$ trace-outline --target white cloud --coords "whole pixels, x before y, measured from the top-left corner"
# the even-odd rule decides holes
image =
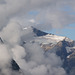
[[[9,66],[7,70],[6,67],[7,66],[2,66],[1,64],[5,64],[6,65],[6,63],[10,64],[9,62],[12,58],[12,57],[16,60],[20,67],[25,73],[25,75],[57,75],[65,75],[65,71],[64,70],[61,66],[61,59],[54,53],[50,53],[50,55],[48,55],[48,58],[45,57],[43,49],[41,49],[39,45],[35,43],[34,44],[28,43],[24,46],[26,47],[21,46],[21,45],[23,41],[27,41],[29,42],[32,38],[33,40],[33,35],[34,35],[31,28],[29,28],[24,31],[22,30],[21,26],[21,22],[19,23],[22,19],[21,19],[18,21],[13,18],[15,17],[20,18],[20,16],[28,16],[23,20],[28,22],[24,22],[25,26],[30,26],[35,24],[31,24],[37,22],[36,24],[39,23],[39,25],[37,25],[37,28],[43,29],[47,29],[48,30],[54,28],[62,28],[69,24],[69,23],[73,23],[75,19],[75,16],[73,15],[69,15],[68,12],[67,12],[60,10],[62,7],[67,5],[71,6],[73,11],[75,11],[75,1],[73,0],[55,0],[0,0],[0,35],[4,41],[4,45],[0,44],[0,60],[0,67],[5,74],[9,75],[12,73],[9,73]],[[31,11],[36,11],[34,10],[38,11],[38,14],[36,16],[32,16],[33,19],[31,19],[31,16],[27,14],[27,13]],[[10,21],[13,19],[14,19],[14,21]],[[1,62],[5,62],[3,63],[1,63]],[[27,17],[27,20],[25,20],[26,19]],[[31,21],[32,23],[30,23]],[[29,21],[30,19],[30,22]],[[5,57],[6,56],[8,57]]]
[[[44,22],[46,27],[46,25],[50,26],[50,25],[55,28],[59,28],[64,27],[64,26],[70,24],[68,23],[73,23],[75,18],[74,14],[72,17],[72,15],[68,15],[68,12],[66,12],[62,11],[62,7],[66,6],[70,6],[72,9],[73,10],[69,12],[75,11],[74,6],[75,6],[74,3],[75,1],[73,0],[69,1],[71,0],[67,1],[69,0],[64,1],[66,0],[61,1],[63,0],[56,0],[58,1],[54,0],[40,0],[42,1],[38,0],[16,0],[14,1],[10,0],[6,0],[4,1],[6,3],[3,4],[0,4],[0,28],[1,30],[3,26],[7,24],[4,23],[6,23],[10,20],[9,19],[21,13],[22,14],[27,14],[25,13],[32,11],[30,10],[35,10],[33,11],[38,10],[36,11],[41,10],[39,13],[39,15],[37,15],[38,19],[36,20],[40,21],[40,17],[43,23]],[[2,0],[1,1],[1,3],[4,2]],[[43,24],[42,26],[44,26]],[[47,28],[49,28],[48,26]]]

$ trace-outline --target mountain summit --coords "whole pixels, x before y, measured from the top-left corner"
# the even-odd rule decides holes
[[[38,36],[37,39],[34,40],[34,41],[39,43],[43,49],[47,52],[47,51],[51,51],[51,50],[55,51],[58,56],[60,56],[61,59],[64,60],[62,67],[65,69],[68,74],[73,75],[75,74],[75,41],[72,40],[66,37],[58,36],[53,34],[49,34],[39,30],[35,28],[33,28],[33,32]]]

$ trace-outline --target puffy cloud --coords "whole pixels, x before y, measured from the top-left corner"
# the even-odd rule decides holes
[[[9,54],[10,52],[6,45],[1,45],[0,43],[0,54],[1,52],[0,57],[0,68],[1,66],[5,66],[5,64],[8,64],[9,61],[10,63],[11,57],[12,59],[11,54]]]
[[[2,52],[0,59],[2,63],[3,61],[3,60],[7,62],[9,64],[10,64],[9,61],[11,61],[12,58],[16,61],[23,73],[27,75],[49,75],[47,74],[54,75],[66,75],[66,74],[65,70],[61,67],[62,63],[60,62],[62,62],[60,58],[54,53],[53,52],[45,55],[44,51],[40,46],[38,43],[31,43],[30,40],[34,39],[33,35],[34,35],[32,30],[31,29],[30,27],[28,30],[25,30],[23,31],[18,23],[14,22],[9,21],[11,22],[5,27],[3,29],[0,34],[4,41],[4,45],[1,44],[0,47],[2,50],[0,50],[1,54]],[[5,66],[3,67],[2,65],[1,69],[4,71],[0,71],[3,73],[7,75],[13,74],[12,73],[13,71],[8,68],[10,67],[6,64],[4,63]],[[26,44],[24,45],[23,46],[21,42],[23,41],[26,41]],[[16,74],[14,71],[14,75],[18,75],[19,73],[20,72],[16,72]],[[6,55],[8,57],[3,57]],[[7,69],[6,70],[6,65],[7,65]],[[60,72],[61,70],[61,74]]]
[[[21,39],[21,34],[22,36],[21,32],[22,34],[22,30],[20,26],[17,22],[10,22],[7,26],[3,28],[2,32],[0,34],[1,37],[9,43],[12,44],[19,43]]]

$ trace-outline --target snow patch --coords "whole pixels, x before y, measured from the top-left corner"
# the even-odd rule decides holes
[[[38,38],[42,38],[49,39],[53,40],[57,42],[61,41],[65,39],[65,37],[54,35],[52,35],[48,34],[48,35],[40,37]]]
[[[26,27],[24,28],[22,29],[24,30],[29,29]]]

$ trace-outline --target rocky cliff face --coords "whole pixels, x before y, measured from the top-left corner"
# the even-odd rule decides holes
[[[40,37],[37,38],[42,38],[39,41],[36,40],[37,42],[39,42],[42,48],[47,52],[48,51],[54,50],[58,56],[60,56],[60,58],[63,60],[63,64],[62,67],[66,70],[67,73],[68,73],[68,75],[74,75],[75,74],[75,41],[72,40],[66,37],[61,37],[64,38],[62,40],[61,39],[58,42],[56,42],[59,38],[61,38],[60,36],[56,37],[57,38],[57,40],[55,39],[53,40],[53,39],[55,35],[52,35],[52,34],[47,34],[45,32],[42,32],[41,30],[39,34],[40,34]],[[38,33],[38,30],[36,28],[34,32],[38,36],[36,33]],[[45,39],[46,40],[46,44],[45,41],[41,41],[42,39]],[[41,33],[44,33],[41,35]],[[36,30],[37,32],[35,32]],[[52,40],[54,41],[52,42]],[[44,36],[42,37],[42,36]],[[48,40],[48,39],[50,39]],[[40,41],[41,41],[41,42]],[[47,42],[48,41],[48,42]]]

